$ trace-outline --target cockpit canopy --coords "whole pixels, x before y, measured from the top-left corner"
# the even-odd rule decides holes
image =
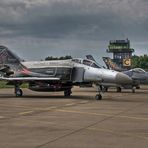
[[[98,68],[103,68],[103,67],[94,61],[87,59],[76,58],[71,60],[73,61],[73,62],[86,65],[91,67]]]

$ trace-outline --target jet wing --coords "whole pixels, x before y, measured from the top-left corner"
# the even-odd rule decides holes
[[[56,81],[60,80],[60,78],[46,77],[1,77],[0,80],[13,81]]]

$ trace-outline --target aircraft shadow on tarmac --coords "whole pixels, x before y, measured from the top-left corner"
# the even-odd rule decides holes
[[[61,95],[57,95],[47,96],[49,95],[45,96],[43,96],[39,95],[41,96],[37,95],[24,95],[21,97],[16,97],[12,95],[0,95],[0,100],[5,99],[15,99],[13,98],[22,99],[34,99],[34,100],[38,99],[42,100],[43,99],[52,99],[50,100],[55,99],[62,99],[60,100],[64,99],[68,99],[71,100],[69,99],[76,100],[93,100],[96,98],[92,96],[86,96],[82,95],[84,96],[79,95],[78,97],[78,95],[74,95],[69,97],[66,97]]]
[[[23,99],[27,98],[36,99],[52,99],[50,100],[55,99],[66,99],[79,100],[92,100],[95,98],[91,96],[84,96],[78,95],[80,96],[75,95],[68,97],[58,95],[52,96],[33,96],[25,95],[21,98],[25,98]]]

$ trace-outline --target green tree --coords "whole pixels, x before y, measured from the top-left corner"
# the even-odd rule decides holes
[[[58,57],[49,56],[45,58],[46,62],[48,60],[61,60],[72,59],[72,57],[68,55],[64,56]]]
[[[144,54],[146,55],[140,56],[134,55],[132,58],[132,68],[136,68],[137,67],[145,69],[148,69],[148,55]]]

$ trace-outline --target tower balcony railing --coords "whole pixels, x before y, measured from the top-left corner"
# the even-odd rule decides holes
[[[127,53],[130,52],[134,52],[134,49],[130,48],[112,48],[114,47],[106,49],[106,52],[124,52],[122,53],[127,52]]]

